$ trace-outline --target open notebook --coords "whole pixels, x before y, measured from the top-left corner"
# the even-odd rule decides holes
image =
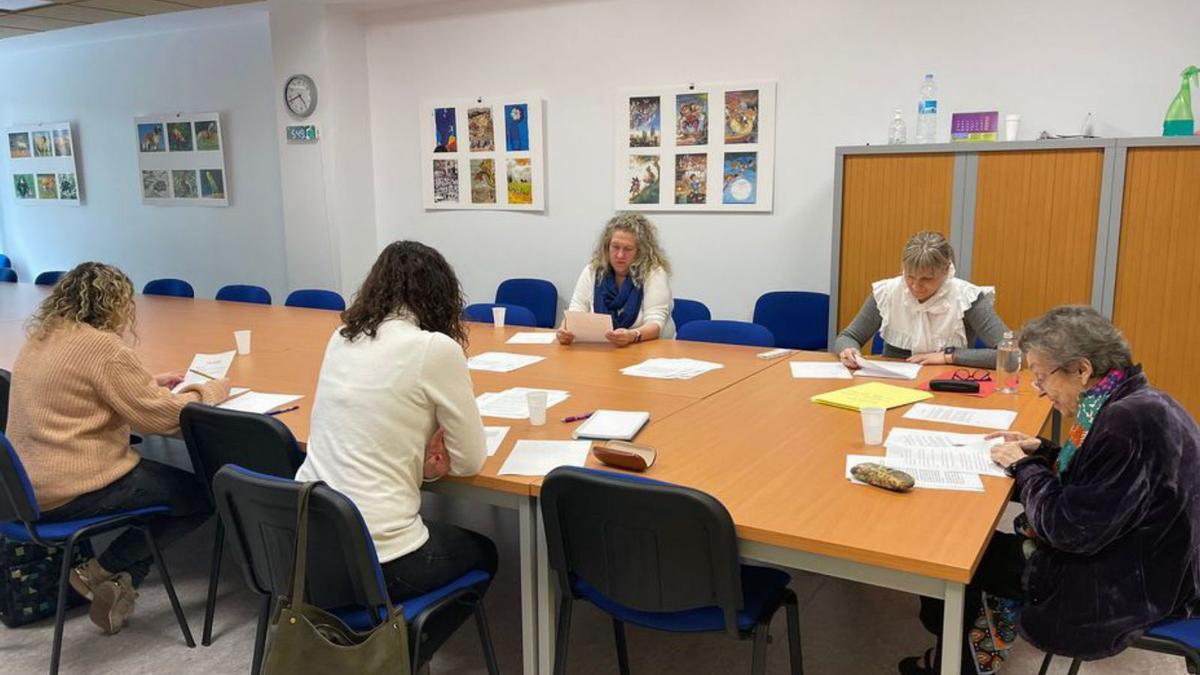
[[[596,410],[591,417],[573,431],[573,439],[632,440],[640,430],[649,420],[650,413],[642,411],[630,411]]]

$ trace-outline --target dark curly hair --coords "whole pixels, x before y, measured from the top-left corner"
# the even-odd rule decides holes
[[[464,300],[460,284],[451,266],[437,250],[418,242],[405,240],[391,243],[380,254],[349,307],[340,315],[344,324],[339,333],[351,342],[363,335],[373,339],[381,322],[405,312],[411,314],[421,329],[445,334],[466,348],[468,338],[462,319]]]

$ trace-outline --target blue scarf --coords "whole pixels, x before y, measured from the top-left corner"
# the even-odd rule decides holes
[[[614,329],[621,328],[632,328],[641,309],[643,294],[642,288],[634,284],[631,276],[628,276],[618,289],[614,274],[610,268],[606,273],[598,277],[595,283],[593,304],[595,313],[612,315]]]

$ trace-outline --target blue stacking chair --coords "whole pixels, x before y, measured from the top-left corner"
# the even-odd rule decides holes
[[[251,285],[238,285],[226,285],[219,289],[215,297],[216,300],[260,304],[271,304],[272,300],[270,294],[266,289],[259,286]]]
[[[790,349],[823,350],[828,346],[829,309],[830,299],[828,294],[796,291],[776,291],[763,294],[756,301],[753,316],[753,322],[768,328],[775,337],[777,346]]]
[[[12,268],[11,260],[8,256],[4,254],[0,254],[0,268]]]
[[[791,674],[803,674],[797,597],[788,587],[790,575],[777,569],[740,564],[736,534],[731,515],[717,499],[699,491],[631,475],[564,466],[549,473],[542,486],[540,506],[545,524],[549,568],[556,578],[560,593],[554,675],[565,675],[574,601],[585,600],[611,616],[615,635],[619,672],[626,675],[629,670],[624,624],[668,632],[722,632],[737,640],[753,639],[752,674],[765,674],[769,624],[778,609],[786,605]]]
[[[1187,619],[1169,619],[1159,623],[1150,628],[1129,646],[1132,648],[1179,656],[1185,659],[1187,673],[1200,673],[1200,617]],[[1054,656],[1054,654],[1046,654],[1038,675],[1046,675]],[[1068,675],[1077,675],[1082,665],[1081,659],[1074,658],[1068,671]]]
[[[34,284],[38,285],[55,285],[66,272],[64,271],[46,271],[36,275]]]
[[[685,324],[695,320],[711,320],[711,313],[708,307],[703,303],[698,301],[685,299],[675,298],[672,311],[672,317],[677,331]]]
[[[150,281],[143,288],[142,295],[154,295],[184,298],[194,298],[194,289],[188,282],[180,279],[170,278],[161,278]]]
[[[9,401],[9,394],[11,386],[11,379],[12,375],[10,371],[4,369],[0,369],[0,434],[5,433],[7,424]]]
[[[263,597],[255,646],[252,673],[258,673],[273,599],[289,592],[301,482],[257,473],[229,463],[216,473],[213,484],[214,495],[220,517],[240,560],[249,585]],[[353,630],[366,631],[379,623],[384,617],[387,592],[373,542],[357,508],[347,497],[323,484],[315,488],[310,496],[307,572],[308,601],[336,615]],[[490,574],[477,569],[428,594],[404,601],[402,610],[410,632],[411,669],[415,673],[432,655],[422,639],[424,625],[445,609],[462,604],[471,608],[475,618],[489,674],[499,675],[482,600],[490,581]]]
[[[885,344],[880,334],[876,333],[873,338],[872,343],[872,354],[877,355],[882,355]],[[981,338],[976,338],[974,345],[974,349],[983,349],[987,346]]]
[[[533,312],[523,306],[501,303],[476,303],[467,306],[464,310],[464,316],[466,320],[485,323],[493,323],[492,309],[496,307],[506,307],[505,324],[509,325],[531,327],[539,327],[539,323]]]
[[[0,282],[18,283],[18,276],[15,270],[11,268],[0,268]]]
[[[166,567],[148,524],[156,516],[168,512],[168,506],[154,506],[68,521],[44,522],[27,474],[15,450],[6,437],[0,433],[0,534],[11,541],[33,543],[52,548],[62,548],[63,560],[58,581],[58,590],[50,669],[51,675],[58,672],[72,561],[78,542],[100,534],[129,527],[140,531],[145,538],[168,595],[178,623],[188,648],[195,645]]]
[[[775,347],[775,338],[771,331],[763,326],[748,322],[724,320],[694,320],[681,327],[676,336],[678,340],[709,342],[762,347]]]
[[[558,298],[557,289],[554,284],[546,280],[527,278],[515,278],[503,281],[497,289],[495,303],[506,305],[518,305],[529,309],[536,318],[536,327],[553,328],[555,324]]]
[[[338,311],[343,311],[347,307],[343,298],[339,293],[333,291],[320,289],[302,289],[291,292],[285,300],[285,306]]]

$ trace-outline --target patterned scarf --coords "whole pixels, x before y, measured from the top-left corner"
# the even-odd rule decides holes
[[[611,269],[594,283],[593,309],[596,313],[612,315],[613,328],[632,328],[640,312],[643,298],[643,289],[635,284],[631,273],[618,288],[614,274]]]
[[[1074,423],[1069,431],[1068,438],[1060,452],[1056,464],[1056,473],[1064,473],[1090,431],[1097,415],[1113,391],[1126,377],[1125,372],[1120,369],[1112,369],[1095,386],[1084,392],[1081,396]]]

